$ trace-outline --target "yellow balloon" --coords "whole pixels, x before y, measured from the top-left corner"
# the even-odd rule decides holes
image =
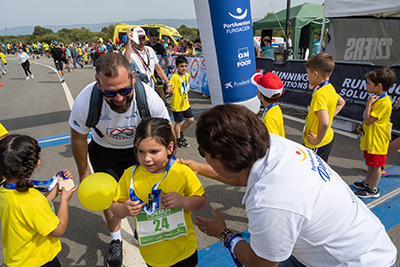
[[[101,211],[106,209],[110,207],[113,201],[114,196],[117,185],[116,180],[110,175],[106,173],[101,172],[97,172],[90,175],[85,178],[80,185],[78,191],[78,196],[81,203],[84,207],[90,210],[95,211]]]

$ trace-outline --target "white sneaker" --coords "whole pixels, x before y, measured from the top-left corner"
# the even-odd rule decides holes
[[[29,80],[31,78],[28,76],[27,75],[26,80]]]
[[[33,79],[34,77],[32,73],[30,78]]]

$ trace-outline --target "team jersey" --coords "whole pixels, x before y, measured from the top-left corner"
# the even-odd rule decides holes
[[[174,228],[174,221],[179,219],[173,217],[180,213],[175,209],[164,209],[152,215],[148,215],[143,212],[135,217],[135,226],[138,232],[139,246],[140,252],[146,263],[152,266],[171,266],[178,262],[191,256],[197,250],[197,242],[191,218],[191,212],[183,209],[183,217],[178,225],[185,226],[187,233],[168,240],[167,234],[163,236],[158,233]],[[161,181],[158,187],[165,194],[171,192],[175,192],[183,196],[200,196],[204,195],[204,190],[200,182],[194,172],[187,166],[176,161],[171,167],[165,179]],[[145,168],[139,165],[133,173],[133,183],[135,192],[138,197],[148,204],[149,198],[149,194],[153,186],[161,180],[165,173],[154,174],[146,171]],[[132,178],[132,166],[125,171],[118,184],[114,199],[117,202],[126,202],[129,198],[130,183]],[[147,241],[154,238],[153,243],[146,245],[141,245],[141,243],[146,242],[141,235],[141,228],[148,226],[152,230],[147,238]],[[161,238],[159,240],[153,236],[158,234]],[[171,231],[167,233],[173,234]]]
[[[331,127],[333,120],[334,115],[339,97],[331,83],[328,83],[315,91],[312,97],[309,109],[304,128],[303,134],[303,138],[305,146],[309,148],[315,148],[324,146],[330,143],[333,139],[334,133]],[[318,116],[317,112],[323,110],[327,110],[329,115],[329,126],[327,131],[321,142],[317,145],[313,145],[307,141],[307,135],[310,131],[317,135],[319,122]]]
[[[1,235],[3,247],[4,261],[7,267],[24,267],[41,266],[54,259],[61,250],[61,243],[58,238],[48,235],[55,230],[60,222],[58,218],[52,211],[48,201],[40,192],[33,188],[29,188],[28,192],[19,192],[13,189],[5,189],[2,185],[0,188],[0,218],[2,222],[2,230]]]
[[[190,108],[189,99],[188,100],[189,84],[189,74],[187,73],[183,76],[180,75],[178,71],[176,73],[171,76],[170,82],[174,91],[174,95],[172,97],[171,107],[172,111],[177,112],[181,112],[185,111]]]
[[[392,110],[392,103],[389,96],[387,96],[377,100],[377,101],[371,105],[371,116],[378,119],[373,124],[367,125],[363,122],[362,127],[364,134],[361,139],[360,146],[361,150],[367,151],[369,154],[382,155],[386,155],[390,139],[391,139],[391,132],[392,124],[390,121]]]
[[[267,128],[269,133],[271,133],[285,137],[284,127],[283,118],[282,112],[279,106],[280,105],[276,105],[267,110],[267,111],[262,119],[262,121]]]

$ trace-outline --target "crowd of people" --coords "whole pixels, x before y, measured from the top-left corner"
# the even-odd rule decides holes
[[[390,142],[390,125],[391,103],[387,93],[395,80],[394,72],[387,66],[366,74],[366,90],[373,95],[367,101],[363,124],[357,131],[362,135],[361,144],[368,170],[366,179],[354,185],[360,190],[354,194],[338,174],[330,168],[328,161],[334,140],[334,133],[331,127],[334,116],[346,105],[329,80],[335,65],[333,56],[326,53],[313,55],[306,63],[307,77],[310,84],[317,86],[312,96],[303,132],[303,146],[285,138],[282,112],[276,103],[283,92],[283,84],[280,77],[270,72],[254,74],[250,81],[257,87],[257,95],[264,106],[262,119],[245,107],[232,104],[219,105],[203,113],[196,122],[196,136],[199,152],[207,163],[175,158],[176,148],[187,148],[188,144],[183,133],[194,121],[188,95],[187,56],[197,56],[193,51],[202,51],[199,39],[194,47],[185,39],[179,39],[179,49],[156,40],[159,32],[136,27],[127,31],[128,41],[123,51],[115,50],[110,43],[73,44],[66,46],[54,40],[48,53],[53,59],[60,76],[64,76],[63,65],[86,63],[91,58],[96,72],[95,81],[87,85],[76,98],[68,121],[71,131],[71,146],[81,183],[89,174],[88,159],[96,172],[107,172],[118,182],[113,204],[103,212],[110,235],[110,244],[107,266],[120,267],[124,265],[121,219],[131,215],[135,221],[135,235],[142,256],[148,266],[181,266],[194,267],[198,265],[197,243],[191,213],[204,207],[207,202],[206,193],[196,174],[204,176],[230,185],[247,187],[243,200],[249,221],[250,244],[241,235],[230,230],[217,210],[213,209],[214,219],[196,218],[198,228],[207,235],[217,237],[228,250],[237,266],[301,267],[306,266],[395,266],[397,250],[378,218],[358,198],[379,198],[378,184]],[[68,223],[68,202],[76,188],[67,191],[56,186],[45,195],[38,194],[30,178],[33,172],[40,164],[40,148],[34,139],[23,135],[10,135],[0,126],[0,137],[7,136],[0,141],[0,177],[4,178],[0,191],[0,217],[2,221],[2,239],[6,265],[12,267],[27,262],[32,266],[62,266],[57,256],[61,249],[59,237],[63,235]],[[86,123],[92,107],[92,98],[97,89],[100,93],[102,118],[93,127]],[[157,88],[160,81],[166,85],[166,93],[172,95],[172,109],[175,125],[171,121],[164,98]],[[176,56],[177,72],[169,79],[165,74],[168,53]],[[30,58],[24,47],[19,47],[18,58],[27,75],[33,76],[26,63]],[[47,201],[51,201],[61,193],[61,202],[58,214],[52,213]],[[143,85],[145,103],[142,107],[137,84]],[[20,255],[19,251],[28,245],[33,253]],[[87,141],[91,128],[95,129],[89,145]],[[65,169],[65,179],[73,179]],[[270,45],[270,39],[266,38],[265,43]],[[33,201],[39,204],[30,208]],[[12,223],[18,227],[7,227]]]

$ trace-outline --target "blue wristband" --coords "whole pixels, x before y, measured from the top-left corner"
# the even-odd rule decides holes
[[[230,236],[229,236],[226,241],[226,245],[229,250],[235,264],[239,267],[243,267],[244,266],[240,263],[235,254],[235,248],[237,244],[241,241],[245,241],[244,240],[241,234],[235,234]]]

